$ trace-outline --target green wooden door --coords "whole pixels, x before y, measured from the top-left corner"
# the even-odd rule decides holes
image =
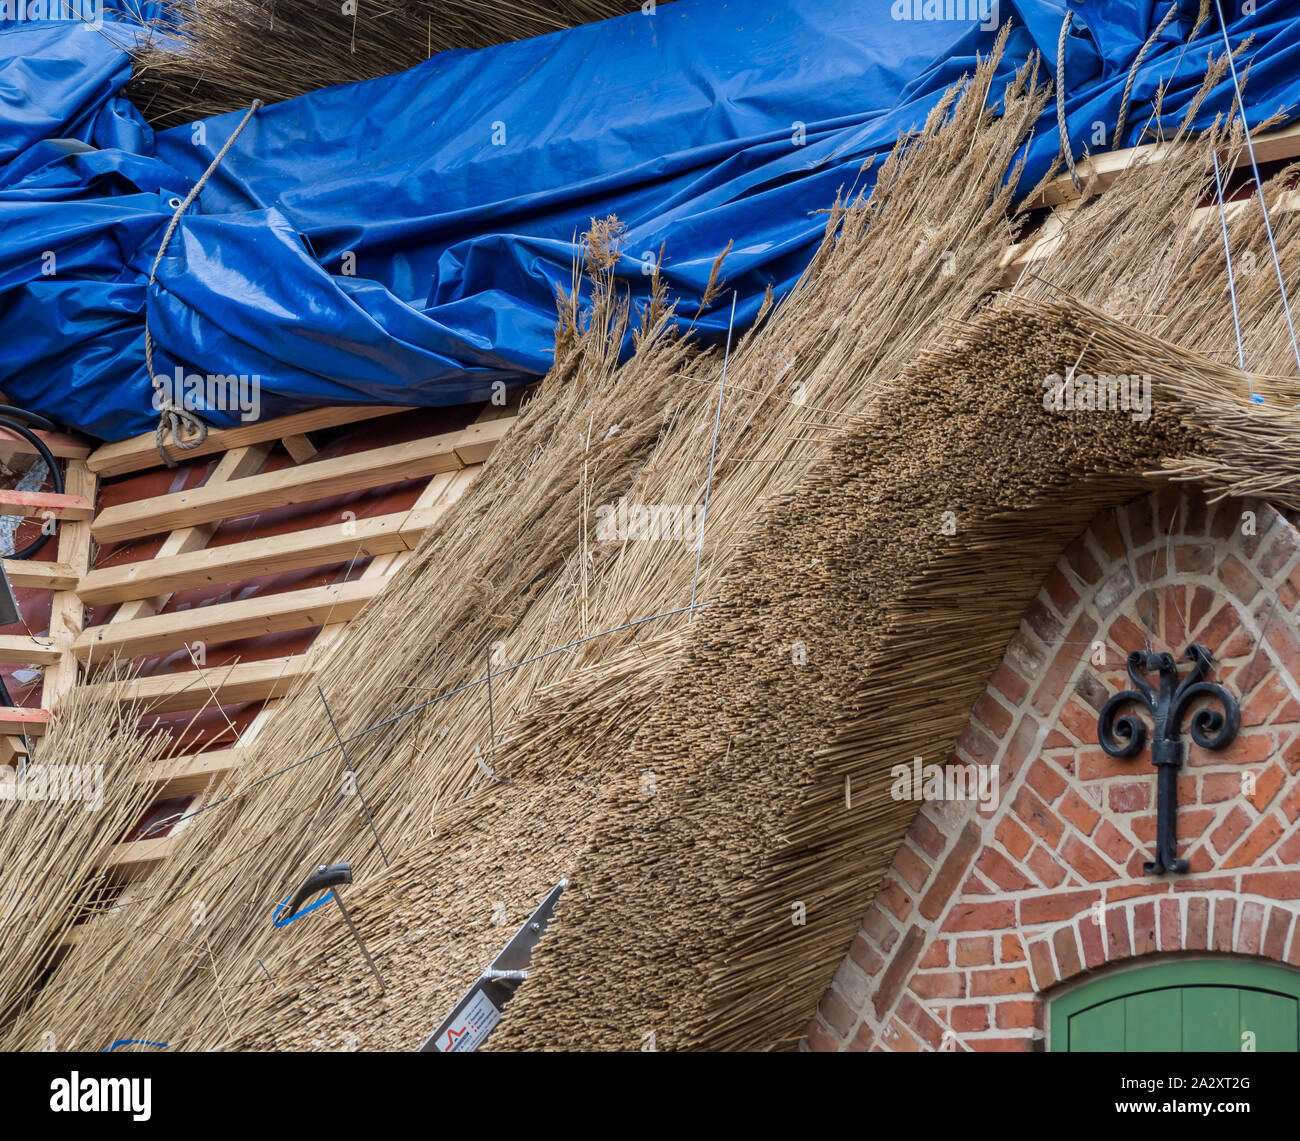
[[[1255,1050],[1296,1052],[1300,1047],[1300,973],[1263,963],[1227,959],[1192,962],[1168,962],[1106,977],[1073,990],[1052,1001],[1050,1008],[1050,1046],[1053,1051],[1171,1052],[1240,1051],[1253,1033]]]

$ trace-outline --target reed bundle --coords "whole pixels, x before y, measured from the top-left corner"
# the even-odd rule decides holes
[[[438,52],[455,48],[472,49],[535,36],[639,10],[643,0],[550,0],[546,3],[473,0],[402,0],[398,3],[357,0],[350,5],[331,0],[230,0],[194,5],[185,0],[171,0],[168,15],[178,25],[134,52],[134,73],[127,92],[153,126],[161,129],[248,107],[255,98],[271,104],[325,87],[368,79],[409,69]]]
[[[363,915],[398,969],[403,1000],[378,1012],[342,931],[330,934],[328,965],[299,961],[294,986],[265,1000],[260,1030],[236,1041],[239,1046],[315,1047],[354,1034],[364,1046],[398,1048],[418,1042],[505,938],[499,931],[454,983],[415,964],[433,945],[455,957],[465,937],[448,938],[457,923],[486,921],[484,890],[511,880],[512,857],[535,862],[538,841],[572,859],[554,930],[534,954],[534,979],[522,988],[490,1048],[637,1048],[652,1033],[659,1048],[736,1048],[791,1044],[852,934],[914,806],[889,799],[890,766],[917,754],[941,759],[1025,607],[1060,550],[1101,508],[1150,487],[1150,476],[1168,456],[1201,456],[1263,478],[1280,439],[1290,457],[1300,455],[1300,417],[1254,406],[1216,364],[1129,330],[1100,311],[1067,303],[1036,302],[950,327],[792,496],[773,505],[693,626],[576,674],[541,695],[504,741],[524,778],[461,811],[471,817],[359,896]],[[1061,417],[1042,408],[1042,378],[1073,364],[1096,372],[1149,371],[1158,379],[1152,422],[1140,426],[1125,416]],[[1224,432],[1222,414],[1249,414],[1270,425],[1270,434]],[[412,916],[443,930],[442,940],[409,942]],[[531,873],[535,903],[549,886],[544,868]],[[945,510],[957,516],[955,535],[942,531]],[[802,666],[789,653],[795,641],[808,646]],[[791,923],[795,903],[806,907],[807,924]],[[616,721],[621,695],[631,730]]]

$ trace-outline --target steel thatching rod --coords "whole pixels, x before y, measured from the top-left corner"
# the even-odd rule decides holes
[[[339,747],[343,755],[345,764],[352,777],[353,784],[359,797],[369,825],[386,867],[390,864],[367,804],[345,743],[338,729],[321,686],[317,684],[316,688],[326,712]]]
[[[484,683],[486,679],[477,678],[356,731],[346,738],[340,738],[337,743],[307,755],[279,769],[263,775],[245,786],[193,811],[159,823],[143,833],[140,839],[149,838],[155,828],[191,819],[223,804],[275,778],[340,748],[372,732],[391,726],[412,715]],[[615,627],[583,636],[525,659],[496,671],[494,676],[500,676],[558,653],[565,652],[587,642],[647,623],[690,611],[693,607],[684,606],[632,620]],[[704,608],[710,604],[705,601],[695,608]]]
[[[494,757],[495,749],[494,709],[492,690],[492,643],[488,642],[485,647],[487,656],[485,679],[487,690],[487,702],[489,717],[490,740],[489,747],[489,757]],[[496,783],[514,783],[511,781],[503,781],[495,772],[489,763],[485,762],[480,753],[479,746],[475,745],[475,750],[477,763],[480,769]]]
[[[487,659],[486,681],[489,718],[490,738],[490,755],[494,753],[495,747],[494,715],[493,710],[492,687],[491,683],[492,675],[492,646],[489,642],[486,647]]]

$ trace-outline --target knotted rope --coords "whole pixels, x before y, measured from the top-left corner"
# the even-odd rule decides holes
[[[202,190],[255,112],[265,104],[260,100],[254,100],[244,117],[212,160],[205,172],[175,209],[151,269],[146,295],[144,352],[146,367],[160,415],[155,437],[155,443],[160,456],[167,467],[174,468],[177,464],[167,453],[165,443],[167,433],[171,432],[173,447],[183,451],[195,449],[206,440],[208,427],[195,413],[173,400],[153,372],[153,341],[150,330],[148,310],[148,292],[155,283],[157,271],[182,216]]]

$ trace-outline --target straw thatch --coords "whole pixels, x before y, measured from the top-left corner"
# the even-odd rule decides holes
[[[1120,286],[1148,271],[1134,253],[1066,245],[1034,272],[1056,287],[981,316],[1012,228],[1005,171],[1044,101],[1027,76],[1002,95],[1003,118],[991,119],[988,64],[886,162],[870,200],[835,207],[821,251],[798,288],[731,351],[709,480],[723,359],[673,335],[661,302],[646,316],[637,354],[620,367],[615,350],[628,315],[612,293],[607,251],[618,226],[594,226],[587,244],[598,304],[585,328],[564,298],[555,367],[477,482],[326,663],[321,682],[349,744],[342,758],[315,692],[296,697],[252,745],[238,784],[182,831],[175,851],[116,925],[90,924],[79,949],[101,982],[89,1002],[83,975],[60,969],[7,1040],[25,1046],[47,1027],[110,1040],[121,1025],[180,1047],[415,1048],[560,876],[570,878],[551,931],[491,1047],[671,1048],[788,1046],[806,1020],[868,903],[913,807],[888,800],[882,776],[897,759],[945,753],[1042,574],[1099,507],[1148,487],[1159,469],[1294,504],[1290,475],[1300,438],[1293,414],[1249,401],[1238,372],[1170,342],[1155,308],[1138,329],[1078,300],[1105,259]],[[635,620],[684,608],[696,590],[693,543],[597,541],[592,519],[608,503],[699,505],[710,485],[694,622],[681,613],[592,637]],[[1119,414],[1067,417],[1044,410],[1042,379],[1068,369],[1153,374],[1156,406],[1145,425]],[[388,985],[382,997],[346,930],[328,910],[281,931],[268,916],[316,862],[350,858],[358,875],[348,903]],[[1195,204],[1166,190],[1189,175],[1172,167],[1130,175],[1134,233]],[[1254,359],[1276,398],[1300,396],[1293,373],[1271,352]],[[206,964],[176,949],[193,931],[193,902],[204,903]],[[1231,313],[1205,310],[1196,348],[1216,347]],[[1142,301],[1174,299],[1185,282],[1172,277]],[[1200,285],[1217,274],[1206,247]],[[495,661],[490,708],[482,671]],[[1238,240],[1257,239],[1244,216]]]
[[[14,760],[3,772],[4,791],[0,796],[0,866],[5,870],[0,889],[0,1042],[41,983],[64,957],[67,941],[84,928],[74,926],[104,913],[111,924],[117,890],[108,877],[98,871],[110,849],[140,818],[153,794],[144,777],[167,743],[163,737],[141,741],[133,730],[140,711],[121,701],[121,690],[112,684],[99,691],[74,689],[44,738],[30,742],[31,758]],[[31,1045],[69,1050],[84,1040],[73,1029],[62,1037],[43,1027]]]
[[[1047,568],[1098,509],[1149,487],[1149,475],[1171,457],[1203,456],[1263,475],[1276,461],[1267,436],[1216,429],[1218,411],[1252,418],[1284,437],[1287,455],[1300,455],[1300,419],[1252,405],[1212,363],[1132,332],[1093,309],[1044,304],[954,327],[792,495],[775,506],[692,627],[569,680],[544,695],[502,743],[521,779],[442,822],[432,844],[357,896],[357,917],[399,988],[379,1009],[344,931],[329,929],[280,990],[265,997],[260,1030],[237,1045],[341,1048],[351,1034],[362,1047],[414,1047],[505,938],[488,925],[492,889],[527,910],[562,872],[571,879],[554,925],[491,1048],[639,1048],[651,1033],[658,1048],[773,1048],[795,1040],[847,944],[915,806],[889,799],[890,766],[914,755],[943,756]],[[1044,410],[1041,379],[1078,361],[1080,372],[1150,372],[1157,380],[1154,417],[1142,426],[1122,414],[1071,418]],[[584,787],[562,759],[600,752],[599,781]],[[537,869],[537,845],[544,844],[552,865]],[[807,925],[792,923],[794,904],[806,907]],[[789,652],[794,642],[808,647],[803,666]],[[956,534],[942,532],[945,511],[956,516]],[[477,960],[459,953],[470,940],[480,949]]]
[[[534,36],[639,10],[643,0],[551,0],[547,2],[503,3],[499,0],[403,0],[399,3],[358,0],[346,5],[333,0],[230,0],[194,5],[187,0],[168,0],[169,14],[179,26],[165,29],[168,36],[135,51],[135,69],[127,92],[153,126],[161,129],[249,106],[255,98],[271,104],[324,87],[357,81],[405,70],[442,51],[454,48],[472,49]]]

